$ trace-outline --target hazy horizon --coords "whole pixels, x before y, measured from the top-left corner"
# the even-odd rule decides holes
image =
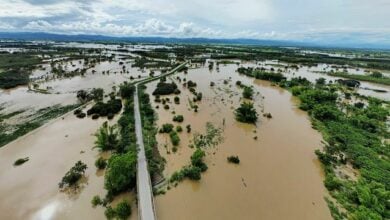
[[[120,37],[148,37],[209,38],[238,38],[293,41],[316,43],[329,42],[340,44],[344,43],[348,44],[359,43],[390,45],[390,24],[384,21],[390,20],[390,2],[383,0],[366,1],[360,0],[349,0],[341,2],[336,0],[322,0],[313,2],[308,0],[303,0],[292,3],[286,0],[258,0],[202,1],[190,2],[186,1],[148,0],[119,0],[115,1],[101,0],[92,2],[67,0],[63,1],[53,0],[0,0],[0,32],[44,32],[62,34],[77,34],[102,35]]]

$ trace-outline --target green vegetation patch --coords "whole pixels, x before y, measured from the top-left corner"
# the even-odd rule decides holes
[[[78,161],[64,176],[59,184],[59,188],[61,188],[75,186],[84,174],[86,169],[87,169],[87,165],[80,161]]]
[[[243,102],[235,111],[235,116],[237,121],[245,123],[252,123],[252,124],[256,123],[256,122],[258,118],[258,112],[257,114],[255,107],[254,109],[253,103],[247,102]]]
[[[163,169],[164,169],[165,161],[163,157],[161,157],[157,148],[158,144],[156,138],[157,132],[158,134],[158,129],[156,124],[157,116],[151,104],[150,100],[150,96],[145,92],[147,86],[143,85],[139,85],[139,92],[140,108],[142,124],[142,129],[144,140],[145,152],[148,163],[149,172],[153,181],[157,177],[161,177]],[[166,124],[162,126],[159,132],[168,133],[172,132],[174,127],[170,124]]]
[[[80,106],[78,103],[74,105],[60,106],[54,106],[38,110],[35,114],[31,116],[33,118],[26,122],[14,125],[9,125],[5,123],[0,120],[0,147],[1,147],[14,140],[41,126],[50,120],[58,117]],[[15,113],[11,113],[7,115],[0,116],[0,118],[4,119],[10,117],[10,115],[15,115],[21,113],[19,112]]]
[[[343,72],[331,72],[327,74],[331,76],[346,78],[363,81],[371,82],[379,84],[390,85],[390,79],[389,77],[381,76],[373,75],[375,74],[367,75],[350,74]]]

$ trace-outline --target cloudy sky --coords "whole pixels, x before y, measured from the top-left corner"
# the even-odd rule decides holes
[[[6,31],[10,32],[23,31],[35,32],[40,31],[55,33],[76,34],[100,34],[114,36],[146,36],[230,38],[243,38],[304,41],[358,41],[370,43],[390,43],[390,0],[191,0],[76,0],[0,0],[0,31]]]

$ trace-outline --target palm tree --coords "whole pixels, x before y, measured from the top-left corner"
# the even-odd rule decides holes
[[[105,151],[115,149],[118,145],[119,141],[118,139],[118,135],[117,131],[116,126],[109,126],[107,122],[104,122],[102,126],[103,127],[100,127],[98,131],[95,135],[97,138],[97,140],[95,142],[95,148],[97,148],[101,151]]]

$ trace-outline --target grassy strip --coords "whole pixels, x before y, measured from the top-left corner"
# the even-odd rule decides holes
[[[390,219],[390,206],[389,202],[390,196],[390,144],[382,141],[390,137],[390,133],[385,123],[390,114],[389,103],[373,98],[368,98],[368,104],[358,105],[352,105],[339,101],[337,92],[339,87],[332,85],[314,85],[303,78],[294,78],[288,81],[284,80],[279,83],[280,86],[290,90],[292,94],[300,99],[300,108],[308,112],[315,128],[321,132],[327,143],[322,152],[317,149],[316,154],[322,163],[326,174],[324,183],[330,194],[345,209],[347,213],[339,213],[333,204],[329,206],[333,216],[342,216],[347,215],[349,219]],[[360,174],[357,180],[341,176],[335,172],[336,168],[342,167],[350,163]]]
[[[351,74],[340,72],[336,72],[332,73],[328,73],[329,76],[340,77],[344,78],[357,80],[371,82],[379,84],[390,85],[390,78],[386,77],[380,77],[382,78],[374,77],[369,75],[365,75]]]
[[[178,65],[169,72],[165,74],[155,77],[151,77],[147,79],[143,80],[137,82],[138,84],[139,93],[138,94],[140,102],[140,108],[144,140],[145,152],[148,162],[149,170],[151,177],[156,175],[161,175],[164,168],[164,159],[159,154],[155,153],[158,152],[157,146],[157,142],[156,138],[157,130],[156,123],[157,117],[151,105],[149,95],[144,92],[146,88],[145,84],[154,81],[172,74],[183,69],[188,62],[183,63]]]
[[[149,95],[145,91],[147,86],[143,85],[139,85],[139,91],[140,109],[142,124],[142,129],[144,140],[145,151],[146,157],[148,161],[149,171],[152,178],[156,175],[161,175],[164,168],[165,163],[163,158],[158,154],[156,135],[158,130],[156,124],[157,116],[151,105]]]
[[[10,129],[8,125],[0,122],[0,147],[1,147],[16,139],[41,126],[50,120],[58,117],[80,106],[78,103],[74,105],[60,106],[55,106],[47,108],[41,109],[37,112],[37,117],[30,121],[26,122],[22,124],[19,124],[14,127],[12,132],[6,132]],[[10,115],[6,115],[7,118]]]
[[[0,54],[0,69],[17,68],[15,69],[24,68],[31,68],[41,62],[41,58],[37,56],[26,53],[15,53],[9,54],[11,53],[8,53],[4,54]]]

